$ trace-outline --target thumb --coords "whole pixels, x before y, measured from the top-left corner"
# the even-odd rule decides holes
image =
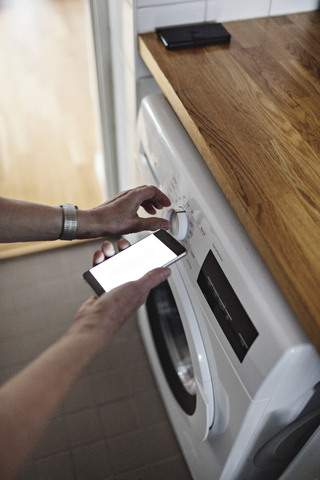
[[[120,291],[121,287],[123,290],[122,294],[122,298],[126,298],[127,303],[130,305],[133,311],[140,307],[146,300],[149,294],[150,290],[167,279],[171,274],[170,268],[166,267],[160,267],[150,271],[138,280],[131,282],[125,284],[118,288]],[[117,289],[113,290],[116,291]]]
[[[108,293],[101,296],[97,301],[101,305],[102,311],[109,307],[109,316],[112,316],[111,309],[118,323],[120,318],[126,319],[145,302],[151,289],[167,279],[171,275],[171,270],[168,268],[157,268],[152,270],[138,280],[129,282],[118,287]]]
[[[170,268],[166,267],[161,267],[152,270],[145,275],[139,280],[137,281],[144,285],[144,287],[148,292],[153,288],[164,281],[165,280],[171,275],[171,271]]]

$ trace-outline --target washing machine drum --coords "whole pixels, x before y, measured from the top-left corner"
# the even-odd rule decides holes
[[[153,338],[162,368],[172,393],[190,422],[193,433],[200,441],[205,440],[213,423],[214,415],[214,403],[213,390],[209,366],[199,326],[187,291],[177,266],[173,266],[171,278],[152,290],[147,301],[147,310]]]

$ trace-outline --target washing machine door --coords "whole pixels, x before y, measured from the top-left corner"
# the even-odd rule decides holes
[[[177,266],[173,264],[171,278],[151,291],[146,304],[151,329],[158,356],[165,376],[173,396],[180,406],[181,410],[193,433],[193,437],[202,442],[206,439],[214,419],[214,398],[211,377],[205,349],[197,320],[188,293]]]

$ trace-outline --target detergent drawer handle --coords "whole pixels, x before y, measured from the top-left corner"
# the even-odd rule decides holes
[[[320,407],[318,407],[306,414],[305,414],[294,421],[284,428],[267,442],[261,448],[254,457],[254,463],[258,468],[268,469],[281,468],[282,472],[287,467],[320,425]]]

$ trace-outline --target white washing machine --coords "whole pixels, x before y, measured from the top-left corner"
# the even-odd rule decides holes
[[[162,94],[143,99],[138,118],[136,160],[145,183],[153,183],[169,196],[173,206],[161,212],[171,220],[172,233],[187,247],[188,256],[173,266],[170,279],[152,291],[145,305],[139,310],[139,323],[145,345],[161,396],[193,478],[197,480],[240,480],[278,479],[320,423],[320,362],[318,356],[208,168],[165,98]]]

